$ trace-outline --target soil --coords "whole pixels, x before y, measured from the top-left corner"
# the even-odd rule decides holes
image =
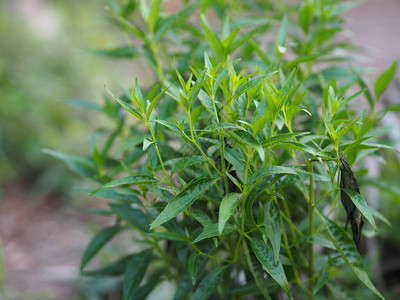
[[[3,255],[5,262],[8,300],[41,299],[62,300],[77,296],[79,292],[76,282],[78,278],[80,259],[84,249],[91,237],[91,232],[88,228],[88,224],[104,223],[104,220],[88,216],[86,209],[75,209],[66,203],[62,204],[57,195],[51,194],[42,199],[33,199],[25,189],[18,186],[4,190],[3,198],[0,202],[0,235],[3,247]]]

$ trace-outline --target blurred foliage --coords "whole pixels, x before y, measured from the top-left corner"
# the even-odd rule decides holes
[[[69,177],[60,164],[56,164],[40,151],[45,147],[78,151],[86,148],[85,144],[87,138],[86,125],[94,122],[89,120],[90,114],[85,116],[80,110],[66,104],[63,100],[68,98],[85,99],[99,97],[97,91],[102,84],[104,61],[79,50],[114,42],[117,37],[110,29],[104,29],[100,17],[103,11],[104,1],[85,3],[78,1],[53,1],[38,0],[34,1],[0,1],[0,43],[2,47],[0,55],[0,178],[0,182],[23,182],[29,186],[36,184],[35,190],[44,193],[50,189],[57,187],[58,191],[67,186]],[[80,123],[72,116],[80,115]]]

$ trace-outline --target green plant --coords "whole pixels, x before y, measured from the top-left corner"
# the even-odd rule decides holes
[[[162,0],[153,0],[148,8],[145,1],[130,1],[120,6],[113,2],[110,7],[113,22],[127,29],[141,42],[141,46],[118,47],[120,53],[144,55],[156,78],[143,89],[136,79],[131,92],[125,90],[121,96],[107,90],[115,102],[107,100],[101,110],[115,119],[116,127],[107,135],[102,147],[94,142],[91,157],[81,158],[51,153],[67,160],[71,167],[102,184],[99,188],[81,190],[92,195],[112,200],[108,210],[100,210],[96,213],[115,217],[115,224],[103,229],[93,237],[82,258],[81,273],[88,276],[123,276],[123,299],[144,299],[161,281],[171,281],[177,287],[173,299],[243,299],[250,294],[257,298],[274,299],[283,293],[294,299],[342,299],[351,297],[350,287],[357,280],[367,288],[357,289],[358,297],[383,297],[370,280],[357,247],[344,229],[345,211],[340,205],[341,192],[346,193],[371,229],[378,230],[373,217],[386,222],[382,215],[370,208],[356,188],[341,189],[339,171],[340,159],[345,156],[350,165],[360,165],[365,156],[378,155],[379,150],[391,148],[374,135],[382,130],[377,123],[388,110],[398,110],[397,106],[376,110],[377,101],[392,79],[396,63],[378,78],[372,94],[362,78],[361,70],[347,66],[348,57],[336,55],[336,49],[352,47],[347,41],[339,41],[334,37],[344,28],[340,13],[351,7],[351,3],[331,1],[309,1],[291,6],[272,1],[268,3],[249,1],[236,8],[236,1],[199,1],[171,15],[164,13]],[[135,243],[142,245],[143,250],[118,258],[108,267],[87,271],[89,262],[115,235],[128,230],[134,232]],[[221,23],[220,30],[214,30],[207,20],[210,10]],[[276,38],[260,47],[266,32],[275,34]],[[362,111],[352,103],[361,100],[362,93],[367,99]],[[116,49],[96,53],[115,54]],[[252,27],[241,30],[245,24]],[[360,91],[353,91],[358,84]]]

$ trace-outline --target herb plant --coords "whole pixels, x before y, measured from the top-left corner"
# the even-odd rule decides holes
[[[349,66],[350,57],[339,51],[352,48],[348,41],[338,40],[337,35],[343,28],[341,12],[353,6],[348,2],[310,0],[290,5],[277,2],[197,1],[174,13],[166,13],[162,0],[155,0],[150,3],[131,1],[121,5],[110,3],[110,20],[134,36],[134,44],[100,52],[114,56],[145,57],[155,79],[143,83],[136,79],[132,91],[108,91],[110,97],[101,109],[117,124],[107,135],[103,145],[94,142],[91,157],[80,158],[47,151],[66,160],[70,167],[101,184],[97,187],[81,190],[93,196],[110,199],[109,209],[96,212],[115,217],[115,223],[96,234],[82,256],[81,273],[87,276],[119,276],[123,278],[123,299],[145,299],[162,281],[170,281],[176,288],[172,299],[246,299],[251,295],[256,299],[282,299],[283,293],[290,299],[344,299],[352,295],[351,284],[363,284],[362,295],[383,297],[370,280],[358,249],[359,235],[355,244],[345,227],[349,207],[354,214],[350,219],[351,226],[357,214],[358,222],[378,232],[374,218],[385,221],[384,217],[370,207],[357,188],[339,182],[341,159],[347,158],[343,168],[355,183],[356,171],[363,158],[391,148],[373,135],[380,130],[378,122],[390,108],[377,110],[377,101],[392,79],[397,64],[394,64],[375,81],[373,94],[362,78],[360,69]],[[128,230],[143,250],[115,258],[115,263],[92,271],[87,265],[112,238]],[[217,21],[221,26],[210,26],[210,20]]]

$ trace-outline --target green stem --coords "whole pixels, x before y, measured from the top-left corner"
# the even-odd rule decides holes
[[[309,188],[309,235],[312,236],[314,235],[314,209],[315,205],[314,192],[314,188],[313,167],[313,163],[312,160],[309,164],[310,179]],[[313,243],[310,243],[309,248],[309,272],[310,290],[311,292],[314,288],[314,279],[313,281],[315,269],[314,268],[314,247]]]
[[[151,128],[150,123],[147,119],[146,122],[146,124],[148,127],[152,138],[153,144],[155,148],[157,156],[159,160],[166,180],[171,189],[173,188],[172,184],[166,171],[165,166],[164,164],[158,148],[157,142],[153,131]]]
[[[232,264],[230,263],[234,263],[234,261],[229,260],[225,259],[215,256],[210,255],[203,252],[198,248],[195,244],[191,243],[192,247],[195,249],[198,254],[206,257],[220,261],[226,262]]]
[[[245,176],[244,181],[244,185],[242,201],[242,215],[241,230],[241,234],[244,234],[245,220],[245,215],[246,211],[245,207],[247,194],[248,185],[247,184],[249,169],[250,159],[249,155],[245,155],[247,156],[246,163]]]
[[[163,70],[159,53],[158,48],[153,38],[152,39],[150,45],[151,50],[153,54],[156,64],[156,73],[158,80],[163,87],[164,85],[164,77]]]

